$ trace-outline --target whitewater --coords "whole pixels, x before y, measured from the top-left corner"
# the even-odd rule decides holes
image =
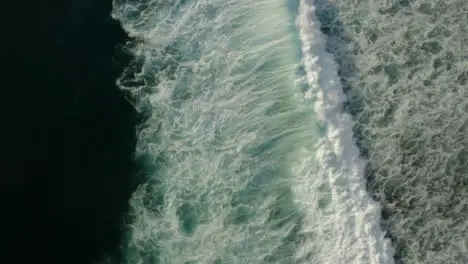
[[[351,117],[342,111],[342,104],[346,100],[338,75],[338,67],[333,56],[326,52],[326,38],[321,32],[313,0],[292,1],[280,0],[150,0],[146,1],[116,0],[113,15],[137,41],[130,48],[137,61],[119,81],[120,88],[133,93],[136,108],[147,117],[139,132],[137,157],[144,167],[145,183],[140,186],[131,199],[132,219],[126,236],[125,263],[223,264],[298,263],[331,264],[393,264],[394,249],[380,227],[381,206],[366,193],[364,174],[365,161],[361,159],[353,138]]]

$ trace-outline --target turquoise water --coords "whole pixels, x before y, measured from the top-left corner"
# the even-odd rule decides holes
[[[240,0],[166,1],[115,2],[114,16],[121,21],[130,35],[139,39],[132,52],[144,65],[134,77],[141,85],[128,87],[121,82],[121,88],[130,90],[136,99],[136,108],[149,116],[139,132],[138,158],[143,161],[147,179],[133,195],[131,202],[133,218],[126,240],[126,263],[228,264],[293,263],[392,263],[392,249],[379,227],[380,207],[366,195],[362,172],[364,165],[352,140],[350,117],[338,111],[344,99],[332,55],[325,53],[324,39],[319,31],[312,3],[281,0]]]

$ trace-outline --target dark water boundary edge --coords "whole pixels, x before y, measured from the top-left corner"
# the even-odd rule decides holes
[[[331,53],[338,64],[338,75],[343,86],[343,90],[349,99],[343,105],[343,111],[349,113],[355,118],[362,112],[363,106],[362,98],[356,89],[352,89],[352,79],[357,78],[356,74],[358,70],[353,61],[353,55],[356,55],[358,51],[357,44],[352,42],[352,38],[348,36],[339,16],[339,12],[336,7],[327,0],[317,0],[315,4],[317,16],[321,25],[321,32],[327,36],[327,52]],[[390,214],[389,210],[385,208],[385,204],[383,204],[378,194],[381,186],[377,186],[373,169],[372,164],[368,163],[365,170],[366,189],[373,199],[381,204],[382,208],[380,226],[385,233],[385,237],[389,238],[392,242],[392,245],[396,250],[394,258],[396,264],[403,264],[403,255],[405,251],[404,245],[396,244],[396,239],[387,226],[386,222],[389,218]],[[360,156],[369,161],[369,143],[364,131],[358,124],[353,127],[354,139],[360,151]],[[389,193],[384,193],[389,197]]]
[[[132,59],[121,47],[128,44],[130,39],[117,21],[111,18],[112,0],[70,0],[56,1],[46,0],[42,1],[9,1],[2,4],[0,19],[3,25],[1,47],[3,68],[0,72],[2,89],[0,106],[1,122],[0,196],[2,245],[0,249],[0,261],[7,263],[121,263],[121,238],[130,196],[140,181],[134,159],[136,140],[136,127],[141,119],[124,94],[116,85],[116,80]]]

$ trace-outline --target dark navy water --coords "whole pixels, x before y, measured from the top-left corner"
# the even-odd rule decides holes
[[[137,116],[122,92],[116,87],[115,81],[130,58],[121,52],[119,45],[125,44],[129,39],[116,21],[110,17],[112,1],[81,0],[77,1],[46,1],[3,3],[1,8],[2,36],[2,57],[0,110],[2,135],[0,139],[1,150],[1,229],[2,247],[0,252],[3,263],[91,263],[109,254],[117,261],[121,230],[130,195],[137,181],[133,160]]]

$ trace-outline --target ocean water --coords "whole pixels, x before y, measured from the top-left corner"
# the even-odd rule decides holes
[[[394,263],[395,249],[381,226],[381,205],[366,188],[366,162],[353,135],[361,126],[360,119],[343,111],[343,105],[347,100],[342,77],[343,61],[336,52],[330,51],[330,36],[324,35],[325,7],[337,7],[336,13],[348,19],[345,1],[229,0],[120,0],[115,2],[113,16],[121,22],[127,32],[137,40],[130,49],[139,65],[118,81],[121,88],[131,93],[137,110],[147,116],[138,133],[137,157],[143,166],[146,179],[131,198],[132,216],[124,241],[125,263],[237,264],[284,263],[364,264]],[[351,45],[356,41],[347,37],[342,44]],[[357,63],[362,57],[351,57]],[[334,36],[345,39],[345,35]]]
[[[328,38],[328,50],[339,60],[342,83],[346,83],[348,100],[352,103],[347,107],[354,115],[355,133],[360,139],[358,144],[371,165],[368,190],[384,207],[383,227],[391,233],[399,262],[429,264],[452,263],[468,263],[468,196],[468,77],[468,2],[463,0],[444,1],[420,0],[390,1],[370,1],[320,0],[316,2],[322,26],[326,26]]]

